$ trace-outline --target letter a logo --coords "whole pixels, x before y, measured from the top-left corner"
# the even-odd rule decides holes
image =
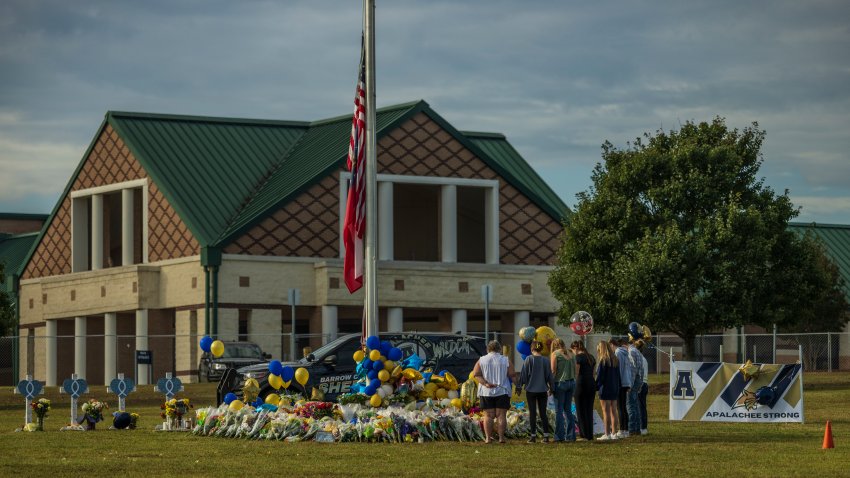
[[[672,393],[672,398],[682,400],[694,400],[696,395],[692,380],[692,370],[680,370],[677,374],[677,378]]]

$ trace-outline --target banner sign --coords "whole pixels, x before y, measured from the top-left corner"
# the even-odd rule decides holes
[[[717,362],[671,362],[669,420],[739,422],[803,422],[802,368],[800,364],[747,364],[743,365]]]

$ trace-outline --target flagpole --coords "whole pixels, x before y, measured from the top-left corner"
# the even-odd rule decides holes
[[[375,129],[376,125],[375,98],[375,28],[374,19],[375,7],[374,0],[364,0],[364,32],[366,47],[365,61],[366,65],[366,140],[365,144],[366,162],[366,211],[365,256],[364,270],[365,284],[366,336],[378,335],[377,260],[376,242],[377,222],[377,169]]]

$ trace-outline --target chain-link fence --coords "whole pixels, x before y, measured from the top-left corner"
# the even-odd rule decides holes
[[[850,370],[850,332],[838,333],[786,334],[750,334],[702,335],[695,339],[692,360],[709,362],[720,361],[739,363],[751,360],[755,363],[796,363],[801,357],[806,371],[823,371]],[[160,377],[166,372],[197,374],[202,354],[198,346],[201,335],[150,335],[142,338],[132,335],[116,335],[115,340],[115,371],[135,379],[137,371],[137,350],[150,350],[153,360],[150,372],[152,378]],[[18,337],[0,337],[0,385],[13,385],[15,378],[14,369],[16,364],[22,375],[30,373],[43,381],[47,346],[55,346],[56,372],[60,381],[70,376],[75,366],[75,345],[78,338],[72,335],[49,336],[25,335]],[[281,360],[297,360],[345,333],[333,334],[258,334],[222,336],[223,341],[249,341],[258,344],[264,353]],[[675,360],[684,360],[684,341],[676,335],[658,335],[642,351],[652,373],[666,373],[669,369],[670,353]],[[105,349],[112,338],[101,335],[87,335],[85,339],[87,371],[102,374],[104,369]],[[568,345],[575,340],[583,340],[589,352],[595,355],[598,342],[611,338],[609,334],[591,334],[584,337],[568,333],[560,336]],[[504,346],[514,349],[516,339],[513,333],[491,332],[487,338],[500,340]],[[470,335],[483,337],[483,332],[470,332]],[[15,342],[18,346],[18,361],[15,360]]]

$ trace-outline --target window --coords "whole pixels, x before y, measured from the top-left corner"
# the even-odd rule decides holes
[[[238,341],[248,341],[249,329],[250,314],[250,310],[239,309],[238,314]]]

